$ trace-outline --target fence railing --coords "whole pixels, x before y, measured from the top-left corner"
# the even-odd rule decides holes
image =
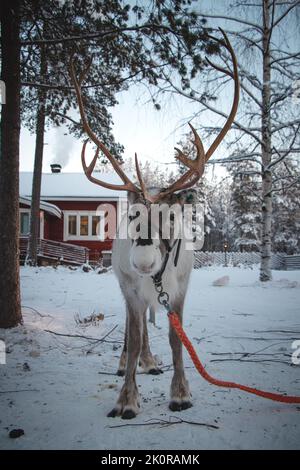
[[[203,266],[223,265],[234,266],[251,266],[260,263],[261,257],[260,252],[227,252],[225,255],[225,252],[195,252],[195,257],[194,268],[197,269]],[[271,269],[300,269],[300,255],[296,255],[288,256],[283,253],[273,253],[271,261]]]
[[[87,263],[89,260],[89,250],[88,248],[77,245],[60,242],[44,239],[38,239],[38,258],[47,260],[51,261],[55,261],[67,264],[71,264],[80,265]],[[20,260],[25,261],[26,257],[28,241],[28,237],[20,237]]]

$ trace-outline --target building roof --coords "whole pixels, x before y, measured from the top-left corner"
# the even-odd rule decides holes
[[[59,218],[62,218],[62,211],[55,205],[47,202],[41,201],[40,202],[40,209],[45,211]],[[31,197],[27,197],[21,196],[19,198],[19,202],[29,207],[31,207]]]
[[[84,173],[42,173],[41,199],[48,200],[71,200],[75,199],[80,200],[100,200],[102,199],[115,200],[121,197],[126,197],[126,192],[107,189],[90,182],[87,178]],[[20,172],[20,196],[31,198],[33,172]],[[109,183],[118,184],[122,184],[122,182],[115,173],[99,173],[94,174],[97,178]]]

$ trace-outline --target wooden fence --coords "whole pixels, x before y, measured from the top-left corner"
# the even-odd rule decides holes
[[[54,262],[64,264],[68,264],[81,265],[89,262],[89,252],[88,248],[77,245],[59,242],[54,241],[45,239],[38,239],[38,258],[40,263],[47,262],[50,264]],[[26,237],[20,237],[20,259],[21,263],[25,261],[27,252],[28,238]]]
[[[284,260],[285,262],[285,269],[287,270],[291,270],[300,269],[300,255],[286,255]]]
[[[232,266],[251,266],[260,263],[260,252],[227,252],[227,255],[223,252],[200,252],[195,252],[195,259],[194,268],[197,269],[203,266],[223,265]],[[272,253],[271,268],[274,269],[279,269],[283,270],[300,269],[300,255],[293,255],[289,256],[283,253]]]

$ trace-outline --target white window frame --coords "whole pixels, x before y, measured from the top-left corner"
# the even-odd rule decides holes
[[[25,237],[29,235],[30,229],[30,217],[31,209],[29,208],[20,208],[19,211],[19,232],[21,237]],[[26,234],[21,234],[21,214],[24,213],[28,213],[29,215],[29,232]],[[40,211],[40,231],[39,238],[42,239],[44,238],[44,211]]]
[[[93,211],[85,210],[80,211],[68,210],[64,212],[64,241],[74,240],[81,241],[79,240],[85,241],[83,240],[90,241],[105,241],[105,211]],[[88,235],[80,235],[80,216],[88,216]],[[92,235],[92,216],[96,216],[100,217],[99,235]],[[76,227],[77,235],[69,235],[69,216],[76,216]]]

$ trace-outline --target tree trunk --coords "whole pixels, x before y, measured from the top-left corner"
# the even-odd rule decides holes
[[[270,19],[269,8],[270,0],[263,0],[263,20],[264,24],[263,35],[263,68],[262,113],[262,162],[263,166],[262,183],[262,222],[261,245],[261,254],[260,281],[268,281],[272,279],[271,266],[271,236],[272,204],[272,173],[267,169],[271,161],[271,129],[270,106],[270,98],[271,74],[269,45],[270,43]]]
[[[6,328],[14,327],[22,322],[20,299],[19,264],[19,147],[20,125],[20,46],[19,42],[20,24],[20,0],[1,1],[1,41],[2,63],[2,79],[6,85],[6,104],[2,105],[1,128],[0,181],[0,300],[0,328]]]
[[[45,117],[45,111],[46,93],[42,88],[38,92],[37,118],[36,125],[36,132],[35,155],[34,168],[32,186],[31,210],[30,221],[30,231],[28,243],[27,264],[34,266],[38,265],[37,264],[38,244],[40,224],[40,198],[41,190],[42,168],[43,159],[44,141]],[[44,48],[42,48],[41,53],[40,76],[41,78],[46,76],[47,66]]]

